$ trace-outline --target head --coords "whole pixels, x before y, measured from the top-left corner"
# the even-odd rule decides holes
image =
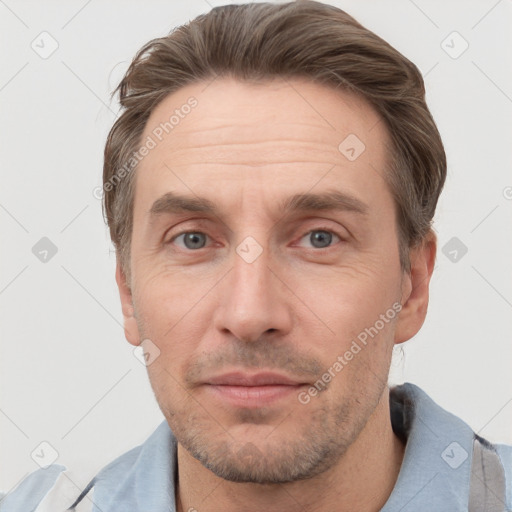
[[[253,4],[219,7],[141,48],[118,87],[123,110],[107,138],[104,169],[104,210],[117,255],[117,280],[121,296],[127,341],[137,346],[144,339],[155,355],[147,369],[158,404],[181,445],[216,474],[232,481],[282,482],[308,478],[328,469],[348,450],[366,426],[381,415],[393,346],[413,337],[425,319],[436,245],[431,223],[446,174],[446,161],[441,139],[427,107],[421,74],[410,61],[343,11],[317,2],[304,1],[285,4]],[[251,375],[263,371],[276,372],[295,384],[266,402],[226,395],[216,383],[222,375],[235,372]]]

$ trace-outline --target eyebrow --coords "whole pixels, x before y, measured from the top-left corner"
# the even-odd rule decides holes
[[[343,211],[352,212],[364,216],[368,214],[368,206],[353,195],[336,190],[328,190],[321,193],[310,193],[296,194],[285,199],[278,205],[278,211],[283,214],[300,212],[305,211]],[[197,212],[215,215],[219,215],[219,210],[215,203],[204,197],[195,197],[182,195],[172,192],[168,192],[155,201],[149,211],[151,217],[156,217],[165,214],[176,214],[190,212]]]

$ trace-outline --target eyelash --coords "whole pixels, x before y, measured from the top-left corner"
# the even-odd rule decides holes
[[[329,233],[337,237],[342,241],[345,239],[338,233],[329,228],[325,227],[316,227],[303,234],[300,238],[300,240],[314,232],[320,231]],[[187,230],[179,232],[175,235],[168,241],[163,245],[169,245],[175,241],[179,236],[192,233],[197,234],[203,234],[210,238],[208,234],[201,231],[195,230]],[[335,246],[331,245],[324,248],[315,248],[313,247],[309,249],[317,252],[322,251],[326,251]],[[190,252],[198,252],[207,247],[203,247],[195,250],[184,248],[183,251]]]

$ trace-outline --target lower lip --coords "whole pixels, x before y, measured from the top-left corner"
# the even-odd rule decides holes
[[[211,385],[207,385],[207,388],[216,396],[222,400],[229,402],[232,406],[254,408],[271,404],[271,403],[298,393],[302,385],[276,385],[254,386]]]

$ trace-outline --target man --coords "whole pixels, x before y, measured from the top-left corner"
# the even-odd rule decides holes
[[[63,466],[54,465],[33,473],[2,501],[0,510],[189,511],[329,510],[386,511],[504,511],[512,508],[512,447],[489,444],[411,383],[389,390],[387,381],[393,346],[414,337],[425,319],[437,245],[431,223],[446,174],[446,159],[439,133],[425,103],[423,80],[416,66],[337,7],[302,0],[282,5],[258,4],[219,7],[140,49],[119,87],[122,112],[106,140],[104,171],[104,209],[117,254],[117,276],[128,343],[144,347],[151,385],[165,419],[147,442],[116,459],[99,473],[82,492],[76,491]]]

